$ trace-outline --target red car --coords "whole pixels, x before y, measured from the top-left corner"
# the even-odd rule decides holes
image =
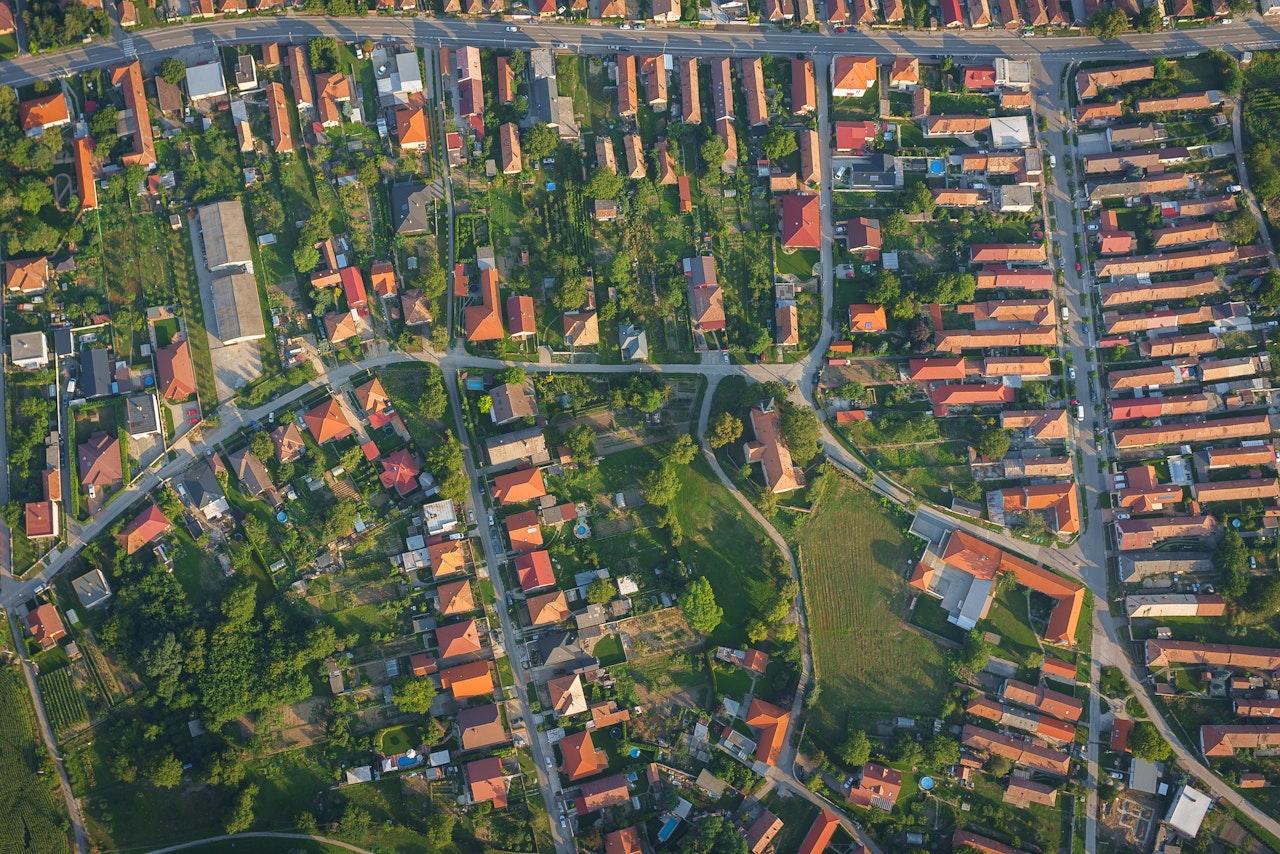
[[[834,31],[838,34],[843,34],[845,31],[845,27],[841,26],[837,26]]]
[[[1082,271],[1082,267],[1080,262],[1076,262],[1075,267],[1077,273],[1078,271],[1078,273]]]

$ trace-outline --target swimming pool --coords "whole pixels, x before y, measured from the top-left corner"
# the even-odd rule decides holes
[[[945,174],[945,162],[940,158],[931,158],[928,162],[928,172],[932,175],[941,175]]]
[[[396,759],[397,766],[401,768],[408,768],[413,767],[421,763],[422,760],[420,756],[401,756]]]
[[[669,840],[678,825],[680,820],[674,816],[668,816],[659,832],[657,836],[659,842],[665,842]]]
[[[933,779],[928,776],[923,776],[919,782],[919,787],[921,790],[928,791],[934,787],[935,783]]]
[[[632,747],[629,752],[630,757],[634,759],[639,757],[641,752],[638,747]]]

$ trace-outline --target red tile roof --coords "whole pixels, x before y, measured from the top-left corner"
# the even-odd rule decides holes
[[[159,349],[156,353],[158,380],[158,389],[165,398],[174,402],[186,400],[196,393],[196,383],[189,343],[186,339]]]
[[[115,536],[127,554],[131,555],[157,538],[171,527],[171,523],[155,504],[150,504]]]
[[[528,592],[554,584],[555,578],[549,554],[546,550],[539,550],[531,553],[518,555],[515,564],[522,590]]]
[[[770,703],[754,698],[749,708],[745,722],[749,726],[759,730],[759,738],[755,755],[757,760],[771,766],[776,765],[786,736],[786,732],[790,719],[790,713]]]
[[[316,407],[304,414],[303,419],[314,440],[319,444],[345,438],[354,432],[347,420],[341,406],[337,400],[331,397]]]
[[[493,481],[492,496],[502,505],[511,505],[533,500],[547,494],[540,469],[527,468],[496,476]]]
[[[820,201],[818,196],[798,193],[784,194],[779,203],[781,226],[782,244],[784,248],[821,248],[820,216]]]

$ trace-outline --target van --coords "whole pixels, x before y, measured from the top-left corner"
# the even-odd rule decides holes
[[[1062,321],[1069,321],[1069,307],[1064,303],[1061,307],[1060,312]]]
[[[1083,405],[1076,405],[1076,419],[1079,423],[1084,421],[1084,410]]]
[[[1049,164],[1051,168],[1056,168],[1057,164],[1056,155],[1051,153],[1049,156]]]

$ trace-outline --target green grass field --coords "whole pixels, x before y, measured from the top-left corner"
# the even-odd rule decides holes
[[[809,521],[801,528],[796,545],[800,565],[813,654],[821,695],[809,718],[810,730],[830,742],[842,740],[849,716],[862,721],[874,715],[925,713],[937,709],[946,685],[943,651],[933,642],[911,631],[903,622],[907,595],[902,570],[913,551],[893,520],[863,489],[841,479],[834,480]]]
[[[63,819],[53,794],[57,787],[55,775],[38,776],[45,754],[35,734],[25,686],[15,667],[5,667],[0,673],[0,801],[6,805],[0,823],[0,838],[6,839],[5,850],[57,853],[69,850],[67,833],[59,828]]]

